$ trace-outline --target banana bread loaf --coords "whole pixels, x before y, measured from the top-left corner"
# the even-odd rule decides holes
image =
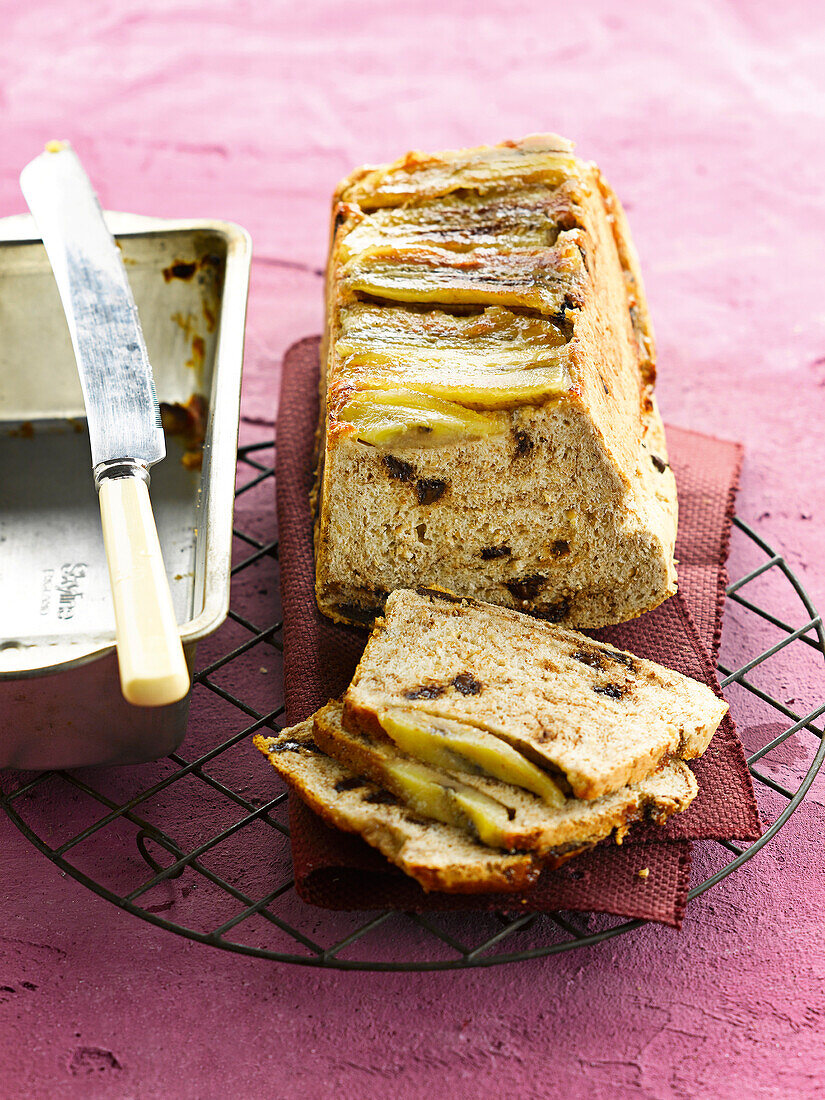
[[[654,346],[638,265],[622,207],[595,165],[578,159],[565,139],[546,134],[497,146],[431,155],[412,153],[392,165],[354,172],[336,190],[328,274],[319,463],[316,487],[316,594],[320,610],[338,621],[370,623],[392,589],[435,583],[456,593],[538,614],[553,622],[592,627],[633,618],[675,592],[676,493],[654,395]]]

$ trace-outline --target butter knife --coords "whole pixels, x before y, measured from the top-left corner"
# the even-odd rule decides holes
[[[22,169],[20,186],[40,232],[53,270],[70,331],[86,407],[94,480],[98,494],[114,609],[121,688],[126,701],[140,706],[162,706],[186,696],[190,683],[149,497],[150,467],[165,458],[166,450],[151,368],[136,307],[120,252],[104,221],[96,195],[76,153],[67,142],[50,142],[43,153]]]

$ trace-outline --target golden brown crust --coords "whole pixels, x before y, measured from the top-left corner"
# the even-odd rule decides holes
[[[647,302],[638,254],[634,245],[625,211],[618,197],[600,171],[593,166],[612,230],[625,281],[627,303],[638,351],[639,366],[644,384],[648,387],[654,386],[656,374],[656,356],[655,339]]]
[[[638,364],[623,275],[598,184],[598,169],[589,164],[586,176],[589,187],[581,193],[579,210],[584,229],[586,263],[590,276],[587,295],[577,315],[571,349],[577,368],[578,392],[571,394],[571,399],[580,403],[592,419],[593,425],[610,459],[628,486],[634,481],[642,432],[642,395]]]

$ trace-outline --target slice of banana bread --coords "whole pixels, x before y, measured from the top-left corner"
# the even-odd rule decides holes
[[[671,757],[693,758],[704,752],[728,707],[705,685],[676,672],[571,631],[507,609],[428,590],[398,590],[388,597],[383,619],[378,620],[344,699],[343,723],[349,730],[394,743],[420,757],[424,741],[434,753],[439,748],[430,732],[441,733],[441,748],[452,751],[456,768],[464,758],[468,772],[479,767],[500,779],[520,784],[552,802],[554,796],[515,776],[504,762],[496,772],[483,757],[483,750],[458,733],[470,726],[502,740],[519,755],[545,773],[563,793],[591,801],[644,779]]]
[[[453,771],[423,763],[391,744],[371,738],[368,734],[351,732],[342,727],[342,703],[334,701],[314,715],[314,739],[322,750],[357,773],[368,777],[400,799],[415,812],[458,827],[492,847],[533,851],[541,859],[553,858],[570,847],[587,848],[615,832],[619,841],[632,823],[647,820],[662,824],[670,815],[686,809],[698,792],[697,783],[687,764],[677,759],[661,765],[649,778],[592,801],[569,798],[556,807],[519,786],[463,770]]]
[[[423,817],[409,809],[387,790],[357,774],[321,751],[313,738],[313,720],[309,719],[275,737],[255,736],[254,743],[294,791],[329,825],[360,836],[426,889],[457,893],[510,892],[526,889],[536,880],[542,868],[530,853],[500,851],[475,841],[462,829]]]
[[[541,134],[515,143],[430,155],[415,152],[388,166],[358,170],[340,184],[334,199],[323,361],[321,442],[316,489],[316,594],[320,610],[338,621],[370,623],[392,589],[437,584],[456,593],[542,615],[553,622],[592,627],[633,618],[675,592],[676,491],[653,393],[655,349],[638,264],[621,206],[595,165],[576,158],[568,141]]]

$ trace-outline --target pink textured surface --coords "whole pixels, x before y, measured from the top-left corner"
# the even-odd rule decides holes
[[[194,5],[175,0],[45,2],[24,6],[0,0],[5,55],[0,76],[0,214],[21,210],[16,171],[51,136],[73,139],[108,206],[152,214],[231,217],[251,229],[256,247],[248,331],[244,413],[248,422],[273,422],[277,364],[291,341],[319,329],[328,193],[338,177],[358,161],[395,156],[406,148],[468,144],[550,127],[575,138],[582,153],[597,159],[628,206],[659,335],[662,411],[669,422],[743,440],[747,450],[738,512],[785,552],[820,606],[825,604],[825,565],[822,558],[825,341],[821,272],[825,28],[818,7],[807,0],[639,4],[518,2],[258,4],[213,0]],[[0,1093],[5,1097],[427,1096],[774,1097],[819,1095],[825,1078],[825,949],[823,945],[825,784],[820,778],[804,806],[756,860],[691,906],[680,935],[653,926],[595,948],[504,969],[440,975],[349,975],[256,963],[176,939],[120,913],[61,875],[0,819]],[[820,665],[792,667],[780,687],[800,702],[822,696]],[[758,735],[759,715],[737,699],[742,739]],[[737,615],[729,615],[725,645],[737,651]],[[782,767],[794,764],[795,744],[788,744]]]

